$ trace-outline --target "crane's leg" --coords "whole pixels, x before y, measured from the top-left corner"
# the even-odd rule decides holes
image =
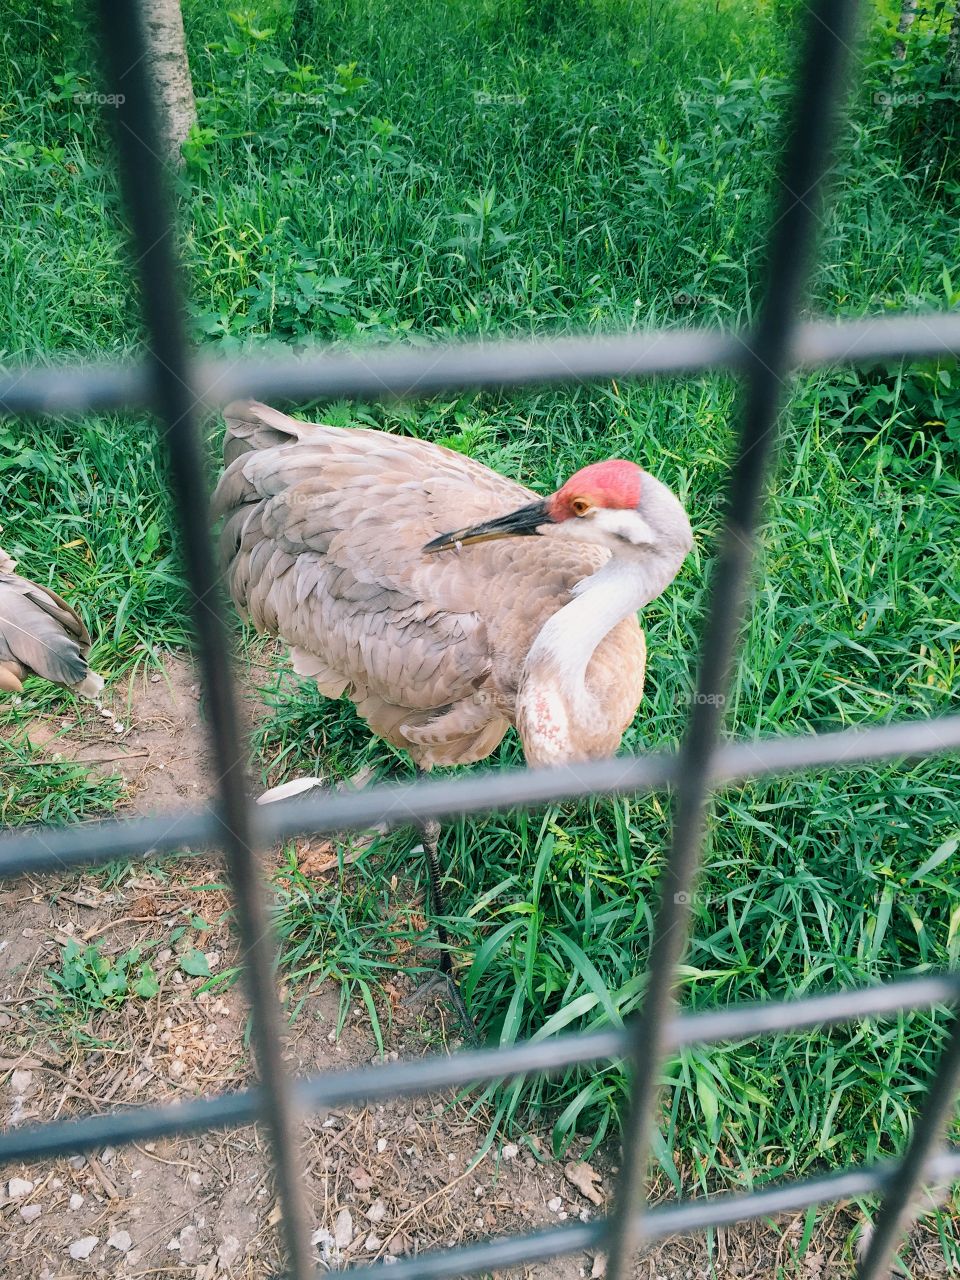
[[[480,1045],[481,1041],[475,1025],[467,1010],[455,976],[449,950],[449,936],[444,925],[438,921],[436,928],[438,940],[441,944],[439,973],[418,988],[407,1000],[414,1000],[423,996],[441,981],[446,985],[467,1039],[474,1045]],[[433,911],[438,917],[447,914],[442,887],[438,853],[438,843],[441,829],[438,821],[432,819],[417,824],[428,866]],[[286,799],[324,785],[321,778],[309,777],[295,780],[271,789],[257,799],[258,805]],[[422,777],[424,771],[417,770]]]
[[[449,936],[444,925],[438,921],[436,927],[437,936],[442,948],[440,955],[440,972],[436,977],[445,982],[467,1038],[474,1046],[481,1043],[476,1027],[466,1007],[455,976],[449,950]],[[442,886],[438,852],[438,844],[441,827],[436,819],[430,819],[418,824],[429,873],[431,897],[434,914],[439,917],[447,914]],[[415,992],[414,996],[422,994],[432,986],[437,979],[431,979]]]

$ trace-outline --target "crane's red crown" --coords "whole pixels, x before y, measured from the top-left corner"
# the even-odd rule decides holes
[[[635,463],[620,459],[609,459],[586,466],[571,476],[549,501],[550,516],[558,521],[583,514],[593,507],[612,509],[636,509],[640,503],[642,471]]]

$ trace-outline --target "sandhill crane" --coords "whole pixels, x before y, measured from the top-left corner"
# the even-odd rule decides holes
[[[0,692],[21,693],[26,675],[34,674],[89,698],[96,698],[104,686],[103,678],[89,668],[87,660],[91,644],[90,635],[74,609],[49,588],[15,574],[16,562],[0,548]]]
[[[459,453],[423,441],[377,431],[306,424],[259,403],[237,403],[227,407],[223,473],[214,496],[214,517],[224,517],[220,553],[234,602],[259,631],[279,636],[290,646],[293,668],[332,698],[348,695],[374,732],[409,754],[420,769],[480,761],[495,749],[511,725],[516,727],[529,765],[551,765],[614,754],[641,700],[646,652],[636,613],[669,586],[693,544],[685,509],[665,485],[630,461],[609,460],[586,466],[546,499]],[[436,853],[439,826],[432,822],[423,828],[435,908],[443,915]]]

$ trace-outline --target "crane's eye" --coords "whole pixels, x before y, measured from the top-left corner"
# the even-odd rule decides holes
[[[571,500],[571,508],[575,516],[582,517],[592,510],[593,505],[586,497],[576,497]]]

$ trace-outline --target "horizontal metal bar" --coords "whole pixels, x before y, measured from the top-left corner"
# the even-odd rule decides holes
[[[525,1234],[489,1239],[482,1242],[422,1253],[395,1261],[387,1269],[382,1262],[350,1268],[351,1276],[377,1277],[381,1280],[452,1280],[457,1277],[484,1274],[501,1274],[504,1270],[527,1263],[590,1251],[599,1252],[603,1250],[610,1236],[611,1221],[605,1218],[586,1223],[575,1223],[562,1227],[553,1227]],[[315,1280],[327,1280],[329,1273],[321,1268],[315,1274]]]
[[[116,363],[110,362],[45,366],[38,364],[0,368],[0,418],[7,416],[33,417],[40,416],[83,415],[100,412],[151,408],[154,400],[154,383],[150,367],[145,363]]]
[[[872,1017],[888,1017],[900,1012],[938,1005],[950,1005],[960,1001],[960,971],[916,978],[903,979],[878,986],[805,996],[790,1000],[744,1004],[721,1010],[681,1014],[672,1019],[667,1036],[668,1047],[673,1051],[688,1045],[747,1040],[763,1035],[790,1034],[820,1026],[825,1027]]]
[[[610,378],[694,374],[710,369],[742,370],[749,354],[749,335],[701,328],[660,330],[628,334],[446,343],[416,348],[399,344],[367,351],[321,348],[310,355],[200,359],[194,371],[194,397],[211,409],[243,396],[288,401],[343,398],[373,400],[426,395],[458,388],[490,389]],[[949,311],[840,320],[819,319],[800,326],[791,344],[789,362],[794,367],[809,368],[839,363],[858,364],[960,354],[960,315]],[[0,369],[0,415],[30,416],[146,408],[153,403],[153,388],[146,365],[113,363],[48,367],[33,365]]]
[[[62,1121],[47,1122],[33,1126],[10,1129],[0,1133],[0,1165],[83,1153],[107,1145],[115,1145],[212,1130],[234,1128],[259,1121],[262,1109],[262,1093],[258,1086],[250,1089],[221,1093],[212,1097],[152,1106],[140,1106]]]
[[[628,1057],[630,1045],[626,1028],[611,1028],[600,1032],[572,1034],[501,1047],[408,1061],[390,1066],[321,1073],[294,1082],[297,1109],[302,1113],[422,1094],[524,1074],[554,1072],[570,1066]],[[673,1051],[688,1045],[738,1041],[762,1034],[788,1034],[818,1026],[829,1026],[872,1017],[886,1017],[905,1011],[960,1001],[960,973],[948,973],[855,990],[676,1016],[668,1023],[667,1046]],[[83,1152],[100,1146],[251,1123],[261,1116],[262,1094],[258,1086],[215,1097],[174,1104],[139,1108],[10,1130],[0,1135],[0,1164],[54,1155]]]
[[[592,795],[634,794],[666,788],[674,779],[678,759],[675,753],[654,753],[647,756],[621,757],[553,769],[474,772],[442,779],[383,785],[352,793],[324,791],[262,807],[256,811],[255,837],[258,843],[270,843],[296,836],[367,828],[384,822],[398,826],[427,818],[488,812]],[[960,715],[898,722],[878,727],[726,743],[715,753],[709,774],[713,786],[787,772],[832,766],[846,768],[881,759],[916,760],[937,753],[960,750]],[[100,865],[118,858],[143,858],[152,854],[217,845],[224,835],[220,818],[211,810],[54,827],[27,828],[0,835],[0,877],[60,870],[69,866]]]
[[[363,1105],[382,1099],[419,1095],[456,1086],[488,1081],[535,1070],[547,1072],[578,1063],[618,1058],[626,1047],[621,1028],[589,1035],[570,1035],[549,1040],[376,1067],[325,1073],[294,1082],[296,1103],[303,1114],[338,1106]],[[238,1092],[190,1102],[147,1107],[0,1132],[0,1165],[50,1155],[92,1150],[109,1142],[114,1145],[138,1139],[243,1125],[259,1118],[263,1092],[256,1086]]]
[[[800,1210],[814,1204],[867,1197],[886,1190],[898,1170],[898,1161],[886,1161],[870,1166],[782,1184],[749,1193],[699,1198],[650,1208],[637,1220],[639,1242],[646,1245],[673,1235],[686,1234]],[[350,1274],[358,1277],[389,1276],[391,1280],[450,1280],[454,1277],[474,1275],[584,1251],[603,1251],[610,1240],[611,1222],[606,1218],[554,1228],[405,1258],[385,1270],[379,1263],[355,1268]],[[945,1183],[960,1179],[960,1151],[946,1150],[931,1161],[925,1173],[930,1182]]]

